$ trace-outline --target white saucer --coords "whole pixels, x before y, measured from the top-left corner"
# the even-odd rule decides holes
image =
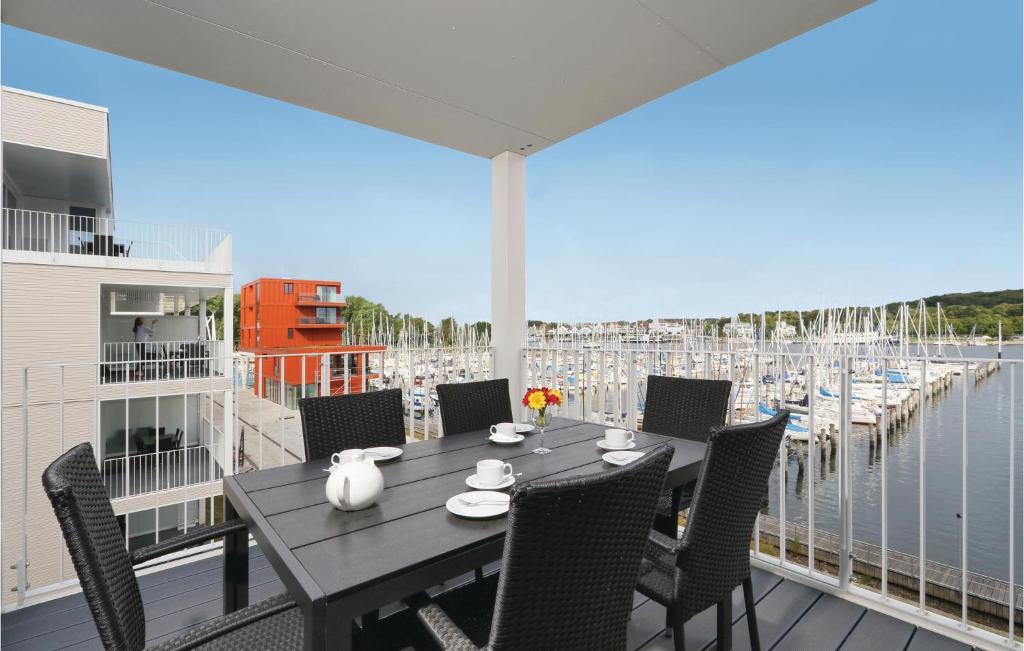
[[[602,455],[602,459],[606,462],[613,465],[620,466],[628,464],[645,455],[645,452],[635,452],[619,451],[617,452],[609,452]]]
[[[596,440],[596,445],[601,448],[606,450],[615,451],[628,450],[632,449],[636,447],[636,441],[630,441],[624,446],[619,447],[608,445],[604,439]]]
[[[533,424],[525,423],[515,423],[516,433],[525,433],[534,431],[535,427]]]
[[[382,462],[391,460],[400,457],[404,453],[402,449],[394,447],[374,447],[364,449],[364,453],[366,453],[367,458],[371,459],[376,462]]]
[[[474,473],[466,478],[465,483],[472,488],[485,491],[490,490],[492,491],[499,490],[512,486],[515,482],[515,476],[510,476],[500,483],[496,485],[486,485],[480,484],[477,480],[477,475]]]
[[[505,514],[509,509],[509,494],[493,491],[471,491],[451,497],[446,504],[447,510],[456,515],[462,517],[474,519],[491,518]],[[486,503],[477,506],[465,504],[460,498],[472,501],[485,501]]]
[[[524,440],[525,436],[517,433],[514,436],[506,438],[507,437],[496,438],[493,434],[487,438],[492,442],[505,445],[514,444],[518,443]]]

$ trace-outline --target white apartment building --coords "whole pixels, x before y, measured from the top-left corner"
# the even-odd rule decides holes
[[[74,585],[76,575],[63,546],[53,544],[62,536],[40,485],[42,470],[63,450],[84,441],[92,442],[109,492],[130,546],[147,544],[208,519],[219,509],[220,477],[231,468],[232,405],[231,350],[233,284],[230,236],[201,227],[139,223],[119,218],[114,205],[108,111],[104,108],[5,87],[2,96],[3,197],[0,335],[2,339],[2,567],[4,607],[40,596],[32,586]],[[218,321],[207,307],[208,301],[219,297],[227,307]],[[139,317],[150,330],[138,342],[133,327]]]

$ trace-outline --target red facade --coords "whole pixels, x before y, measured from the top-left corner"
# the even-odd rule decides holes
[[[323,353],[330,353],[331,394],[345,393],[346,367],[349,380],[349,392],[357,393],[370,378],[364,377],[370,353],[382,351],[382,346],[342,346],[342,334],[345,328],[342,313],[345,306],[342,296],[340,282],[278,278],[260,278],[243,286],[241,290],[239,350],[254,353],[257,357],[252,373],[254,390],[258,395],[279,401],[282,395],[287,406],[294,408],[295,400],[303,395],[310,396],[317,395],[317,386],[321,384]]]

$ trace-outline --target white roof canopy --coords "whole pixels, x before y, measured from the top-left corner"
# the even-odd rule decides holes
[[[477,155],[491,157],[507,150],[528,155],[867,4],[864,0],[290,0],[4,0],[1,19],[6,23]]]

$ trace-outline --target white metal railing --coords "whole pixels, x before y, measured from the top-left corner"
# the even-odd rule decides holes
[[[682,350],[656,345],[574,348],[557,345],[524,349],[524,377],[527,384],[557,386],[567,394],[563,416],[636,428],[642,423],[647,374],[731,380],[734,386],[728,422],[757,421],[783,404],[794,413],[772,480],[768,505],[756,522],[754,562],[918,624],[985,646],[1020,646],[1012,631],[1020,625],[1021,538],[1014,535],[1021,522],[1019,473],[1021,360],[966,358],[944,363],[920,357],[853,355],[830,356],[797,348],[765,351]],[[483,347],[397,347],[336,354],[237,355],[233,362],[230,388],[214,390],[215,377],[199,380],[187,390],[202,392],[199,409],[211,435],[201,443],[220,467],[210,475],[208,500],[220,499],[219,476],[303,461],[301,423],[296,410],[299,398],[398,388],[402,391],[409,440],[444,435],[435,399],[437,384],[492,378],[493,350]],[[65,413],[72,398],[63,391],[70,366],[40,374],[25,370],[21,414],[23,525],[29,517],[27,494],[37,489],[43,466],[64,448]],[[38,539],[23,526],[21,543],[11,542],[16,570],[7,583],[22,599],[66,578],[48,571],[37,559],[57,556],[52,534]],[[997,521],[1010,524],[998,532],[974,500],[977,476],[993,477],[1001,489],[985,495],[986,510],[997,509]],[[126,462],[125,475],[149,476],[139,487],[164,486],[165,464],[140,461],[137,468]],[[959,517],[942,523],[933,511],[935,500],[946,500]],[[133,485],[122,477],[107,482],[131,498]],[[31,397],[33,385],[45,385],[46,399]],[[953,454],[954,470],[933,464]],[[9,449],[10,421],[4,421],[5,451]],[[935,488],[956,486],[955,499]],[[73,399],[91,405],[95,397],[77,395]],[[174,458],[175,450],[159,450],[165,461]],[[947,608],[933,607],[940,596]],[[132,420],[128,403],[124,422]]]
[[[226,232],[202,227],[132,222],[113,218],[72,215],[24,209],[3,208],[4,230],[3,248],[7,250],[120,258],[198,263],[207,262],[228,236]]]
[[[301,425],[297,413],[297,401],[307,397],[339,395],[394,388],[402,390],[408,441],[444,435],[436,397],[436,385],[443,383],[490,379],[494,352],[487,346],[460,347],[395,347],[342,354],[287,354],[237,357],[234,374],[236,417],[234,431],[245,434],[236,456],[240,464],[234,471],[241,472],[298,462],[303,459]],[[296,384],[285,384],[285,374],[307,380]]]
[[[104,384],[127,382],[144,382],[164,380],[189,379],[226,376],[226,342],[219,340],[192,340],[188,341],[152,341],[144,343],[128,342],[104,342],[102,346],[100,370],[100,382]]]
[[[4,477],[3,608],[10,609],[78,587],[76,576],[39,480],[46,466],[67,449],[84,441],[92,444],[101,475],[126,530],[129,546],[138,534],[150,542],[198,520],[211,525],[223,519],[221,478],[234,469],[232,426],[230,373],[185,378],[184,384],[167,382],[174,376],[156,376],[145,387],[128,382],[118,386],[105,386],[101,379],[104,363],[47,365],[22,368],[16,376],[5,378],[2,431],[5,458],[20,460]],[[230,368],[230,359],[205,358],[221,368]]]
[[[951,360],[873,355],[828,355],[793,345],[766,351],[694,350],[669,345],[563,346],[557,342],[524,350],[524,380],[528,386],[558,386],[568,398],[561,415],[636,429],[642,424],[648,374],[733,381],[728,423],[760,421],[783,405],[793,413],[771,481],[768,505],[757,520],[753,558],[793,577],[975,645],[1020,648],[1021,599],[1020,560],[1024,553],[1015,531],[1021,524],[1020,504],[1021,478],[1021,359],[961,358]],[[990,494],[987,485],[1006,487]]]
[[[224,476],[221,466],[222,450],[221,444],[209,445],[196,444],[164,451],[124,455],[107,458],[102,461],[102,475],[111,499],[124,498],[219,480]]]
[[[318,302],[323,303],[337,303],[339,304],[344,302],[343,298],[335,291],[320,292],[313,294],[299,294],[298,298],[298,302],[303,303],[314,303]]]
[[[128,381],[112,387],[103,374],[106,367],[132,369],[136,363],[171,367],[171,360],[139,361],[131,355],[135,344],[111,346],[111,351],[126,351],[127,359],[93,364],[41,366],[21,369],[19,390],[5,397],[2,432],[5,455],[20,459],[12,472],[4,472],[4,608],[13,608],[75,588],[75,575],[39,480],[44,468],[63,451],[82,441],[92,442],[104,480],[117,512],[133,508],[124,521],[129,541],[138,527],[133,517],[143,511],[155,515],[157,532],[168,508],[183,506],[188,512],[183,527],[197,519],[212,524],[221,514],[222,476],[303,461],[304,456],[296,402],[301,398],[397,388],[402,389],[408,439],[435,437],[443,433],[434,392],[438,383],[488,379],[493,365],[491,348],[483,346],[448,348],[369,347],[361,352],[253,356],[239,355],[229,362],[220,355],[225,349],[200,358],[227,373],[185,377],[162,371],[143,376],[145,386]],[[309,380],[293,387],[285,383],[285,370]],[[132,435],[141,428],[147,430],[147,442],[141,447]]]

